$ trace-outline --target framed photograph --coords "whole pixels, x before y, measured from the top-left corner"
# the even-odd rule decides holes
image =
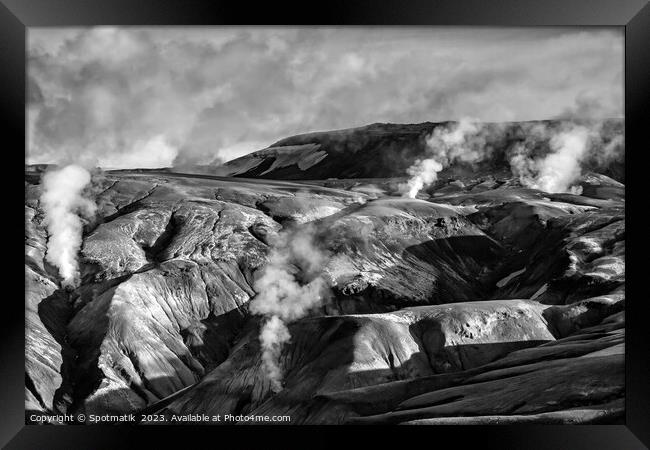
[[[24,269],[10,262],[25,285],[4,330],[2,444],[9,448],[117,448],[135,446],[134,440],[193,438],[260,439],[260,446],[333,446],[343,438],[401,445],[415,438],[500,448],[643,449],[648,445],[648,333],[639,292],[642,249],[626,249],[626,228],[644,223],[633,196],[631,220],[625,192],[641,195],[650,92],[650,8],[647,1],[499,1],[328,2],[299,9],[279,4],[261,6],[209,1],[110,2],[5,0],[0,8],[4,127],[24,168],[24,200],[5,222],[18,223],[18,211],[24,211]],[[631,314],[626,313],[626,292],[632,292]],[[632,227],[635,245],[645,241]]]

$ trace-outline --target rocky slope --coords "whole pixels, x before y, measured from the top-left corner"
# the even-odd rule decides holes
[[[290,414],[293,423],[613,423],[623,416],[625,309],[625,185],[599,173],[582,177],[583,195],[551,194],[521,187],[515,180],[477,173],[455,181],[443,181],[415,200],[395,196],[395,179],[351,179],[291,181],[144,171],[105,172],[92,192],[99,209],[95,220],[85,225],[81,255],[82,284],[71,292],[62,289],[56,270],[44,260],[47,239],[39,197],[41,168],[26,168],[26,403],[28,411],[92,413],[154,411],[167,415],[195,413]],[[332,286],[325,302],[289,325],[292,338],[279,355],[284,389],[274,393],[260,363],[259,317],[249,313],[249,302],[256,297],[255,286],[277,234],[307,229],[327,258],[322,270]],[[313,168],[329,159],[310,146],[304,153]]]

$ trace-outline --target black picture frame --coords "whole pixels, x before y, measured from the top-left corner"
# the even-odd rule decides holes
[[[643,153],[649,150],[644,130],[650,123],[650,5],[648,0],[467,0],[414,0],[408,1],[336,0],[304,3],[300,6],[268,2],[258,5],[241,2],[213,0],[0,0],[0,79],[2,126],[5,136],[4,153],[19,160],[5,166],[5,179],[21,176],[12,166],[24,163],[25,119],[26,28],[50,26],[135,25],[447,25],[494,26],[616,26],[625,28],[625,93],[626,183],[633,207],[626,209],[626,225],[635,245],[627,247],[627,292],[631,300],[627,305],[626,324],[626,408],[625,425],[556,426],[544,425],[473,427],[368,427],[351,429],[347,427],[258,428],[250,429],[189,426],[174,429],[167,426],[48,426],[24,425],[24,308],[20,300],[20,282],[16,295],[7,295],[4,302],[0,369],[2,378],[0,443],[8,448],[93,448],[128,448],[137,446],[136,435],[154,448],[154,438],[179,447],[203,437],[212,446],[242,446],[250,449],[252,437],[262,440],[265,447],[330,447],[338,445],[341,432],[346,434],[345,443],[355,439],[367,446],[371,435],[383,442],[394,440],[394,445],[413,445],[416,438],[430,445],[479,445],[483,448],[580,449],[635,449],[650,446],[650,397],[649,328],[642,310],[645,299],[637,287],[642,280],[643,236],[642,210],[635,207],[634,193],[643,193]],[[12,181],[5,189],[8,205],[6,238],[19,256],[23,244],[12,236],[18,236],[23,208]],[[6,283],[23,278],[19,264],[12,258],[7,258]]]

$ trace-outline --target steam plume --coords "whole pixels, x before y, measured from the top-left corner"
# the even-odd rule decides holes
[[[473,164],[488,160],[493,156],[495,146],[502,148],[514,176],[518,177],[522,185],[550,193],[569,192],[580,195],[582,188],[575,184],[582,175],[583,167],[590,167],[594,170],[602,170],[621,157],[624,151],[624,138],[606,122],[562,123],[559,127],[552,123],[539,122],[517,126],[502,124],[479,124],[468,119],[463,119],[459,122],[435,128],[426,143],[427,158],[418,160],[406,170],[410,176],[408,181],[399,185],[398,190],[404,197],[415,198],[420,191],[435,182],[440,171],[457,162]],[[510,137],[522,132],[524,136],[523,140],[508,148],[504,148]]]
[[[258,295],[250,304],[250,311],[255,314],[264,315],[266,319],[260,332],[259,338],[262,349],[262,360],[264,369],[271,383],[272,391],[277,392],[282,389],[282,372],[279,361],[282,346],[290,340],[290,334],[286,324],[305,316],[309,311],[323,302],[329,283],[324,276],[323,269],[329,257],[325,252],[318,248],[314,241],[314,233],[312,227],[306,227],[281,234],[274,243],[269,256],[268,264],[264,267],[261,277],[255,282],[254,287]]]
[[[581,164],[588,154],[590,149],[590,142],[593,132],[583,126],[572,126],[551,136],[549,143],[551,152],[542,157],[534,159],[529,156],[526,145],[522,143],[516,147],[513,155],[510,160],[511,168],[514,175],[519,177],[521,183],[525,186],[551,193],[568,192],[580,194],[582,190],[580,186],[573,185],[582,173]]]
[[[62,168],[46,172],[43,176],[42,183],[43,190],[40,201],[45,214],[44,220],[49,236],[47,246],[46,260],[57,268],[62,279],[61,283],[64,288],[75,288],[79,285],[78,253],[82,240],[82,218],[90,219],[96,210],[96,204],[84,195],[84,188],[91,182],[91,174],[81,166],[75,165],[68,165]]]
[[[405,183],[401,183],[397,188],[404,197],[415,198],[421,190],[435,182],[439,172],[457,160],[469,163],[476,162],[484,158],[487,149],[481,127],[470,119],[464,118],[458,122],[445,127],[436,127],[427,141],[426,151],[431,157],[421,160],[417,160],[407,171],[411,178]]]
[[[278,315],[272,315],[264,324],[260,332],[259,338],[262,348],[262,361],[265,372],[268,378],[271,382],[271,389],[275,392],[279,392],[282,388],[282,380],[283,374],[279,362],[281,351],[284,344],[290,341],[291,335],[284,321]]]

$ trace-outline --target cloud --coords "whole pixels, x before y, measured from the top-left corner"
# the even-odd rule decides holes
[[[29,162],[58,162],[83,159],[117,167],[153,167],[161,165],[203,164],[231,159],[293,134],[363,125],[375,122],[415,123],[426,121],[456,120],[468,115],[483,121],[543,119],[561,116],[623,117],[623,36],[620,30],[559,28],[507,29],[430,27],[266,28],[255,27],[129,28],[58,29],[32,29],[29,33]],[[157,158],[148,154],[153,145],[164,150]]]

